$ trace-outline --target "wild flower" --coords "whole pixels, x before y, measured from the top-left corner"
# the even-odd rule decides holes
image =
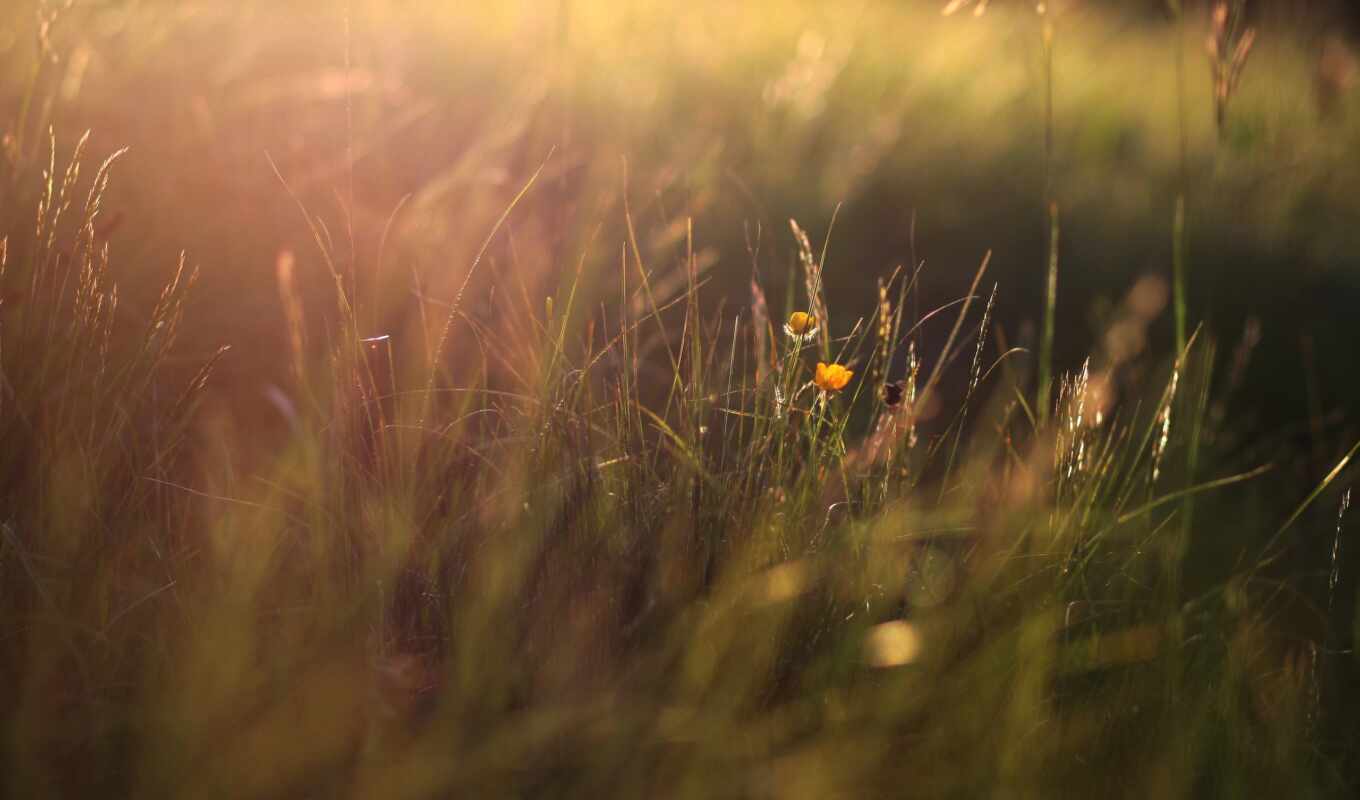
[[[818,362],[814,379],[816,386],[826,392],[838,392],[845,388],[853,376],[853,372],[842,365],[834,363],[829,365],[823,362]]]
[[[794,342],[796,346],[800,346],[812,340],[818,333],[817,318],[811,314],[803,311],[795,311],[790,316],[784,327],[785,332]]]

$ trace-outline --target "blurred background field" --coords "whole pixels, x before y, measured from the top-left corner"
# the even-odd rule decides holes
[[[1,702],[13,764],[8,787],[64,787],[46,768],[89,760],[64,789],[151,796],[969,796],[1101,789],[1119,774],[1132,794],[1342,793],[1354,787],[1354,566],[1336,514],[1360,433],[1360,51],[1346,4],[1234,3],[1255,32],[1239,81],[1218,119],[1206,43],[1213,3],[1056,1],[9,2],[0,8],[0,230],[15,265],[58,250],[29,235],[53,164],[57,177],[85,130],[84,182],[118,149],[90,242],[108,243],[113,351],[150,318],[182,256],[198,271],[144,407],[114,393],[78,424],[123,432],[87,459],[28,458],[65,440],[5,421],[4,598],[14,655],[3,662],[13,701]],[[952,419],[980,439],[959,452],[959,488],[950,483],[954,453],[922,465],[926,499],[887,491],[851,514],[838,471],[891,413],[870,386],[841,422],[848,446],[805,431],[809,469],[781,473],[758,493],[734,477],[744,457],[706,439],[762,286],[774,333],[786,311],[810,305],[790,218],[821,251],[830,336],[872,338],[879,280],[924,263],[900,314],[924,314],[969,294],[977,267],[991,253],[968,326],[1004,384],[983,407],[969,339],[942,380],[922,437],[949,454]],[[1128,440],[1111,437],[1108,481],[1064,483],[1060,466],[1036,471],[1049,490],[1019,489],[1021,451],[1068,447],[1060,425],[1011,433],[1031,397],[1044,310],[1049,200],[1061,209],[1054,372],[1109,365]],[[381,466],[357,467],[330,450],[344,414],[347,342],[383,340],[388,375],[360,374],[400,425],[428,423],[427,408],[403,405],[438,337],[440,385],[525,393],[436,411],[449,438],[482,449],[432,458],[398,431]],[[905,556],[912,570],[885,578],[874,569],[884,530],[1096,530],[1139,565],[1162,531],[1186,531],[1151,567],[1072,579],[1042,546],[1025,556],[951,544]],[[418,734],[351,735],[369,694],[393,691],[439,708]],[[43,317],[38,296],[5,282],[0,364],[37,360],[55,338],[19,338]],[[1173,371],[1172,265],[1177,197],[1185,198],[1185,288],[1196,349]],[[216,357],[172,460],[157,420],[177,391]],[[577,534],[565,551],[500,551],[459,527]],[[1103,652],[1093,638],[1085,667],[1046,645],[1055,632],[1118,628]],[[603,497],[574,465],[579,446],[591,464],[647,463]],[[949,344],[953,310],[913,337],[928,373]],[[387,595],[413,561],[437,552],[440,572],[404,598]],[[632,379],[593,395],[586,377],[595,347]],[[50,406],[60,392],[12,383],[0,409]],[[630,350],[619,319],[676,301]],[[939,557],[961,599],[917,602]],[[1178,415],[1202,419],[1159,445],[1169,374]],[[887,666],[926,665],[861,677],[862,640]],[[674,526],[717,532],[702,547],[672,544]],[[896,378],[911,368],[903,348],[871,363]],[[70,714],[72,728],[28,735],[34,720]],[[371,619],[406,615],[409,631],[375,634]],[[392,550],[343,538],[404,531]],[[50,693],[38,667],[80,674]],[[126,613],[147,624],[144,638],[114,633]],[[744,524],[761,546],[723,550]],[[538,488],[550,510],[505,501]],[[71,529],[45,558],[41,531]],[[246,557],[251,530],[275,543]],[[507,668],[524,651],[549,666]],[[69,608],[37,576],[72,593]]]
[[[1044,89],[1040,19],[1028,4],[993,3],[986,14],[942,16],[934,3],[522,3],[477,9],[440,4],[246,3],[80,3],[47,33],[54,58],[39,77],[51,107],[34,107],[17,146],[33,155],[46,150],[45,123],[57,123],[65,145],[90,128],[94,154],[129,146],[109,199],[121,220],[111,233],[129,313],[142,309],[183,249],[204,269],[187,352],[203,354],[230,342],[235,351],[221,364],[237,403],[258,413],[265,382],[282,383],[274,267],[279,249],[295,251],[307,276],[321,275],[306,227],[268,160],[312,211],[337,226],[352,195],[357,259],[370,261],[391,218],[390,269],[419,275],[438,297],[456,281],[504,205],[553,147],[541,191],[528,198],[494,255],[504,266],[512,239],[533,248],[516,256],[536,296],[584,253],[594,263],[613,263],[625,186],[650,251],[674,260],[684,218],[691,217],[717,290],[739,299],[751,268],[745,241],[757,225],[764,230],[761,268],[778,287],[791,256],[784,220],[797,217],[819,238],[839,205],[827,281],[832,294],[866,306],[876,276],[912,259],[912,228],[928,297],[959,296],[983,250],[992,249],[1004,299],[999,312],[1015,332],[1041,308],[1044,262]],[[1202,8],[1185,25],[1191,304],[1227,340],[1239,338],[1249,317],[1261,320],[1262,348],[1250,378],[1257,403],[1275,421],[1317,407],[1325,416],[1345,406],[1353,380],[1347,319],[1356,297],[1358,126],[1340,16],[1283,5],[1253,9],[1261,35],[1219,138],[1215,128]],[[1058,6],[1054,66],[1054,195],[1063,208],[1062,362],[1075,367],[1108,321],[1100,316],[1142,274],[1168,275],[1179,160],[1175,28],[1157,2]],[[8,3],[4,73],[12,105],[18,102],[35,56],[31,6]],[[397,333],[409,305],[404,281],[391,281],[366,334]],[[1328,40],[1337,54],[1340,88],[1328,90],[1321,55]],[[1316,377],[1318,397],[1301,395],[1304,369]],[[31,174],[14,185],[37,190]],[[588,232],[606,226],[591,249]]]

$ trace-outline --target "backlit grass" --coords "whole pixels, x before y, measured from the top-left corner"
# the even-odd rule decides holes
[[[17,78],[0,211],[0,749],[7,796],[270,797],[752,797],[1333,795],[1347,790],[1350,738],[1335,699],[1353,658],[1339,609],[1354,607],[1342,501],[1355,443],[1333,435],[1307,485],[1241,437],[1229,404],[1255,343],[1217,343],[1210,326],[1190,326],[1183,347],[1166,346],[1175,299],[1168,263],[1111,288],[1094,334],[1058,314],[1055,349],[1087,353],[1072,366],[1055,356],[1050,391],[1013,307],[1040,294],[1046,262],[1019,271],[980,226],[966,261],[855,241],[876,172],[923,175],[944,152],[1005,161],[1042,138],[1029,79],[1000,68],[1008,46],[1038,56],[1032,17],[998,3],[971,29],[931,7],[865,6],[843,17],[798,4],[701,7],[662,37],[643,24],[661,5],[582,5],[552,27],[518,6],[466,15],[356,4],[336,74],[264,81],[248,47],[268,48],[334,11],[121,4],[62,12],[31,54],[11,43],[7,59],[55,57]],[[126,154],[56,123],[131,103],[139,53],[194,58],[173,39],[212,33],[234,42],[197,103],[145,103],[146,117],[117,127],[182,150]],[[1102,219],[1171,238],[1175,188],[1175,134],[1128,118],[1137,102],[1084,97],[1078,88],[1065,101],[1146,143]],[[1165,39],[1140,28],[1096,57],[1082,49],[1118,19],[1087,10],[1057,40],[1055,81],[1133,61],[1166,80]],[[1068,209],[1099,202],[1076,157],[1088,140],[1060,126],[1055,192]],[[440,103],[467,74],[416,85],[450,63],[478,72],[476,127]],[[128,72],[104,71],[67,95],[78,31]],[[1228,156],[1215,131],[1192,130],[1195,186],[1212,186]],[[278,103],[289,111],[242,137],[280,147],[233,153],[231,127]],[[962,109],[915,137],[910,113],[935,93]],[[392,40],[427,67],[360,76]],[[1279,128],[1278,148],[1333,147],[1351,128],[1328,134]],[[1022,136],[970,137],[1001,108],[1015,108]],[[1031,217],[1007,222],[1045,234],[1044,195],[1021,174]],[[1299,192],[1337,192],[1328,209],[1353,202],[1342,177],[1317,174]],[[1325,539],[1330,575],[1295,568],[1297,551]],[[1206,191],[1192,221],[1221,235],[1219,202]],[[901,66],[923,76],[889,92],[883,77]],[[1240,123],[1258,103],[1244,87],[1228,117]],[[413,45],[425,40],[467,43],[456,56]],[[227,165],[255,163],[242,173],[192,157],[215,149]],[[1059,285],[1085,262],[1062,255]],[[904,40],[920,43],[910,59],[889,59]]]

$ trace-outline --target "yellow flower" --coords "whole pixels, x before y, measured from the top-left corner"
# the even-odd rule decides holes
[[[807,312],[801,311],[796,311],[791,314],[788,320],[787,326],[792,335],[803,336],[811,331],[815,331],[816,323],[816,318]]]
[[[854,372],[839,364],[827,364],[818,362],[814,379],[814,383],[824,391],[840,391],[848,384]]]

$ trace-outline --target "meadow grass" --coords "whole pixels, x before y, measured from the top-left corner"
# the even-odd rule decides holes
[[[1187,407],[1176,398],[1204,392],[1206,345],[1193,342],[1142,402],[1112,398],[1124,366],[1111,359],[1061,379],[1051,425],[1039,428],[1011,351],[988,345],[994,295],[972,294],[930,316],[954,318],[944,352],[910,357],[906,376],[894,376],[893,348],[912,345],[920,321],[905,315],[915,274],[902,271],[884,282],[875,314],[835,338],[825,297],[800,298],[797,307],[818,309],[816,328],[787,333],[757,290],[749,313],[715,317],[699,307],[692,252],[685,284],[658,297],[655,274],[631,247],[620,258],[618,303],[579,335],[576,280],[529,319],[522,342],[487,339],[454,308],[440,309],[428,360],[398,372],[387,340],[360,340],[342,276],[335,274],[341,320],[325,360],[296,353],[300,395],[292,434],[259,476],[213,475],[213,455],[183,456],[178,444],[208,373],[172,401],[154,387],[193,276],[168,285],[143,337],[124,350],[109,329],[115,295],[94,233],[109,164],[98,170],[69,244],[50,234],[74,205],[79,151],[42,200],[42,227],[6,260],[5,278],[43,298],[6,316],[6,626],[8,788],[16,797],[72,792],[262,796],[339,792],[364,795],[803,795],[1068,791],[1117,781],[1135,793],[1291,791],[1322,785],[1307,735],[1317,716],[1315,652],[1288,647],[1267,610],[1273,586],[1250,563],[1202,585],[1171,585],[1186,554],[1172,545],[1178,498],[1260,478],[1265,469],[1180,487],[1170,478]],[[438,354],[456,345],[513,369],[448,375]],[[940,371],[967,368],[968,389],[957,409],[938,399]],[[811,366],[824,357],[856,371],[842,391],[820,387]],[[824,265],[796,225],[807,286],[817,293]]]
[[[276,252],[270,277],[284,324],[271,352],[287,369],[273,399],[283,423],[266,447],[210,406],[226,349],[176,364],[202,281],[184,256],[150,306],[123,311],[103,208],[122,161],[56,134],[15,145],[0,254],[0,738],[7,796],[270,797],[828,797],[1130,794],[1134,796],[1330,795],[1349,785],[1344,711],[1329,709],[1348,636],[1285,564],[1301,528],[1345,481],[1354,447],[1281,513],[1255,504],[1275,465],[1229,467],[1232,420],[1214,409],[1221,380],[1213,338],[1202,328],[1166,354],[1146,349],[1174,290],[1155,274],[1130,285],[1080,368],[1043,378],[1053,347],[1036,363],[999,321],[992,252],[943,268],[970,276],[961,297],[932,296],[921,260],[884,271],[855,308],[832,298],[839,219],[820,237],[795,221],[751,230],[738,298],[713,296],[704,243],[690,216],[649,231],[625,184],[613,228],[568,232],[576,257],[517,280],[520,265],[553,252],[514,225],[540,195],[554,191],[558,153],[545,147],[457,251],[469,266],[435,287],[390,265],[400,206],[369,250],[356,243],[354,201],[318,208],[286,162],[272,162],[276,191],[312,242]],[[386,333],[394,293],[409,322]],[[1335,569],[1344,518],[1327,524]]]

